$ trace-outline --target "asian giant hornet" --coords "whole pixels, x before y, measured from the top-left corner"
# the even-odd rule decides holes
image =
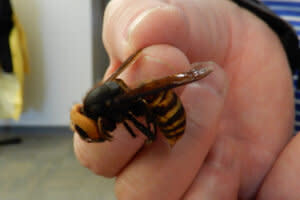
[[[72,129],[80,135],[86,142],[102,142],[113,139],[109,132],[114,131],[117,124],[122,124],[132,137],[137,137],[128,122],[130,122],[142,133],[147,137],[149,142],[153,141],[156,137],[158,127],[172,147],[176,142],[184,133],[186,122],[186,118],[184,108],[179,98],[171,89],[199,80],[205,77],[212,71],[212,67],[201,67],[201,63],[196,63],[192,64],[193,68],[189,71],[172,75],[145,83],[136,88],[132,89],[125,84],[123,80],[117,78],[127,67],[134,63],[141,54],[142,48],[132,55],[106,80],[97,84],[88,92],[83,101],[83,104],[77,104],[73,106],[70,115]],[[145,117],[145,125],[136,119],[140,116]]]

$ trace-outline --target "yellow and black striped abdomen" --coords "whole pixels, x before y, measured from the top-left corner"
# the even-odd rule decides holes
[[[167,139],[170,144],[174,145],[179,138],[183,135],[185,128],[185,113],[184,108],[180,100],[176,94],[170,90],[166,90],[159,93],[150,97],[146,98],[146,100],[154,115],[155,116],[156,124]]]

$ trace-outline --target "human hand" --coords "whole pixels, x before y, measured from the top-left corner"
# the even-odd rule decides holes
[[[220,0],[184,0],[165,1],[161,0],[114,0],[109,5],[105,13],[103,39],[111,61],[106,77],[114,71],[130,54],[143,47],[148,47],[143,52],[144,57],[122,74],[121,78],[132,88],[143,81],[188,70],[191,62],[212,61],[223,67],[214,66],[214,72],[205,79],[186,86],[178,92],[187,113],[187,125],[185,134],[171,150],[162,138],[158,138],[153,144],[143,147],[145,138],[140,134],[134,140],[121,126],[113,133],[114,141],[88,145],[75,134],[74,141],[75,152],[81,163],[100,175],[111,177],[116,176],[116,193],[119,199],[223,199],[250,199],[255,197],[264,178],[291,136],[293,117],[293,96],[291,76],[285,54],[278,38],[262,21],[247,11],[240,8],[230,1]]]

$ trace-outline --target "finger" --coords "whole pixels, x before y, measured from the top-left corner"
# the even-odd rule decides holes
[[[145,138],[141,133],[134,128],[134,132],[137,134],[137,138],[132,138],[124,128],[123,126],[118,125],[116,130],[112,134],[114,139],[110,142],[98,143],[94,144],[88,143],[82,140],[75,133],[74,142],[74,147],[77,158],[83,165],[89,168],[94,172],[100,175],[111,177],[116,175],[134,156],[139,149],[143,146]],[[121,74],[119,78],[122,78],[131,88],[135,87],[145,81],[184,71],[189,70],[190,65],[186,57],[176,48],[165,45],[155,45],[157,46],[152,46],[143,50],[142,55],[135,64]]]
[[[300,161],[299,157],[300,153],[300,133],[292,139],[292,140],[286,147],[278,159],[270,172],[266,178],[262,186],[258,196],[258,200],[266,200],[270,199],[275,200],[284,199],[295,200],[299,199],[300,195],[300,183],[299,181],[300,177],[299,173],[300,169]]]
[[[133,139],[126,131],[124,127],[118,126],[114,132],[119,133],[117,136],[115,135],[111,142],[95,143],[88,143],[81,139],[77,133],[74,134],[74,147],[75,155],[82,165],[88,168],[95,173],[107,177],[113,177],[128,163],[131,158],[144,143],[144,137],[137,133],[137,137]]]
[[[232,31],[230,16],[237,11],[233,9],[232,3],[228,1],[194,1],[190,0],[182,1],[176,0],[172,1],[154,0],[146,0],[142,1],[136,0],[115,0],[110,3],[106,10],[104,19],[103,34],[103,40],[106,48],[111,58],[112,66],[118,66],[118,60],[123,60],[130,54],[136,50],[143,47],[155,44],[169,44],[179,49],[187,55],[191,62],[195,62],[200,60],[213,60],[218,63],[222,63],[225,59],[225,56],[230,54],[230,38]]]
[[[186,193],[183,199],[186,200],[203,199],[218,200],[220,199],[225,200],[229,200],[238,199],[238,193],[240,182],[240,170],[239,155],[237,146],[237,142],[236,142],[230,138],[217,139],[217,140],[212,149],[208,155],[205,161],[193,183]]]
[[[188,30],[186,20],[180,11],[175,7],[168,4],[161,0],[146,0],[142,1],[132,0],[127,0],[123,1],[115,0],[110,3],[106,10],[104,19],[103,32],[103,36],[104,44],[110,56],[118,59],[126,57],[136,49],[133,43],[136,41],[136,37],[139,36],[138,40],[145,44],[139,44],[138,48],[144,47],[153,44],[157,44],[162,43],[158,40],[162,37],[175,47],[186,47],[185,41],[176,40],[177,37],[186,38]],[[146,30],[143,26],[144,32],[139,27],[138,30],[141,31],[137,36],[135,33],[137,31],[136,27],[139,26],[141,21],[143,21],[142,25],[150,26],[151,30]],[[168,24],[168,29],[163,28],[164,24]],[[163,23],[156,23],[159,19]],[[150,20],[154,18],[156,19],[154,21]],[[147,22],[144,22],[145,18]]]
[[[171,150],[162,135],[152,144],[143,148],[131,162],[128,166],[124,168],[118,177],[116,183],[116,193],[119,199],[155,199],[174,200],[180,198],[192,182],[215,138],[216,132],[215,132],[222,109],[225,96],[226,79],[224,71],[220,67],[213,63],[205,63],[202,65],[214,67],[214,71],[209,76],[202,80],[188,85],[184,88],[180,96],[186,111],[187,123],[185,133],[182,138],[175,145]]]

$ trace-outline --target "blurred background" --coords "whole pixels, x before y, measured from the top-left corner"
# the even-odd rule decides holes
[[[22,97],[23,110],[18,121],[7,117],[0,118],[0,200],[71,199],[86,199],[93,200],[100,199],[111,200],[115,199],[113,192],[114,180],[96,176],[80,165],[74,156],[72,142],[72,133],[69,128],[69,112],[73,104],[80,102],[88,89],[97,81],[101,79],[107,65],[108,61],[101,39],[103,12],[108,0],[91,0],[87,1],[77,0],[30,0],[24,1],[10,0],[13,10],[24,30],[27,43],[29,67],[29,73],[24,75],[23,93]],[[0,85],[0,99],[5,95]],[[14,143],[9,145],[7,141]]]

